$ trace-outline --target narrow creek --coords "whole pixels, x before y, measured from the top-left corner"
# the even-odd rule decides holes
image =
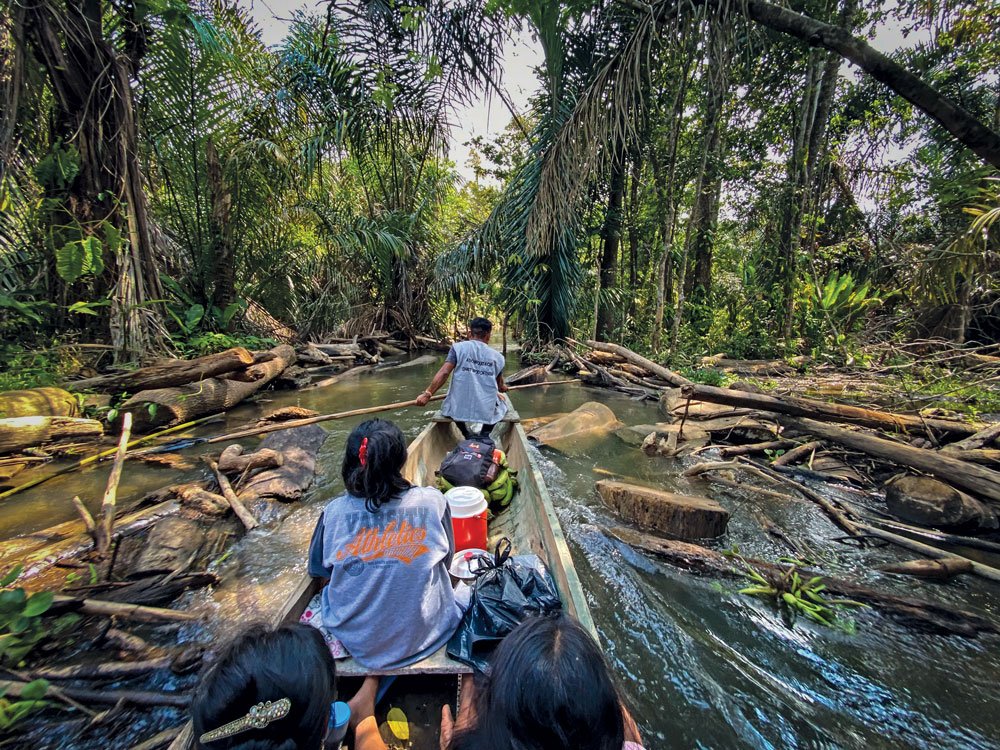
[[[609,473],[671,490],[713,495],[734,514],[727,535],[716,543],[720,550],[736,545],[749,556],[773,559],[788,553],[762,533],[752,513],[759,509],[814,547],[827,570],[893,590],[976,608],[1000,619],[1000,590],[968,576],[942,586],[870,573],[870,564],[907,557],[889,549],[863,550],[834,541],[843,535],[808,502],[785,504],[679,477],[685,464],[671,459],[649,458],[613,435],[582,447],[576,456],[541,450],[541,463],[590,602],[604,647],[651,748],[818,748],[853,747],[1000,748],[1000,648],[989,638],[971,640],[920,633],[871,613],[859,612],[855,635],[799,623],[789,630],[766,604],[735,593],[740,584],[696,577],[649,559],[611,538],[604,530],[619,524],[594,492],[594,482]],[[359,420],[325,423],[330,434],[320,455],[319,476],[309,495],[280,525],[262,528],[243,538],[221,564],[225,581],[213,590],[193,593],[192,606],[210,616],[208,632],[191,628],[179,634],[186,639],[220,641],[280,604],[304,566],[306,548],[319,508],[340,489],[339,464],[345,437]],[[278,406],[296,405],[331,412],[408,399],[420,391],[436,369],[436,362],[360,374],[316,391],[268,393],[265,401],[233,410],[223,422],[205,426],[203,434],[217,434]],[[103,488],[108,467],[98,467],[64,477],[4,503],[0,537],[33,531],[74,517],[68,499],[76,494],[95,502]],[[607,392],[573,385],[517,393],[514,401],[523,418],[568,411],[591,399],[605,402],[625,424],[657,422],[656,407]],[[133,463],[126,465],[120,503],[182,478],[176,471]],[[158,710],[130,741],[101,741],[101,748],[125,747],[180,718],[177,714]],[[432,412],[412,409],[387,415],[413,439]]]

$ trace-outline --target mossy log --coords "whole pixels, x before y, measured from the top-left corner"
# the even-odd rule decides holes
[[[0,392],[0,419],[7,418],[33,416],[59,416],[70,417],[77,416],[80,412],[78,401],[74,395],[60,388],[50,387]]]
[[[222,352],[188,360],[176,359],[165,360],[130,372],[117,373],[70,382],[66,386],[68,390],[75,391],[94,390],[98,391],[135,393],[144,390],[178,386],[202,380],[238,370],[242,370],[255,363],[253,354],[243,347],[236,347]]]
[[[211,378],[182,386],[141,391],[120,406],[120,411],[134,413],[136,432],[146,431],[159,427],[183,423],[204,415],[228,410],[255,393],[273,380],[296,361],[293,348],[288,345],[281,345],[269,351],[274,356],[267,360],[251,366],[244,370],[246,380]]]
[[[103,435],[103,425],[95,420],[71,417],[51,416],[26,416],[0,419],[0,453],[9,453],[54,440],[65,438],[95,438]]]

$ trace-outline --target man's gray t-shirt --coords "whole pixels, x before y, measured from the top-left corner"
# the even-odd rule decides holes
[[[495,424],[503,418],[508,409],[507,401],[500,397],[496,379],[504,370],[505,360],[501,354],[481,341],[474,339],[453,344],[448,353],[446,361],[455,365],[451,378],[449,389],[441,410],[442,415],[458,421],[488,424]]]
[[[455,550],[450,512],[445,497],[435,488],[413,487],[372,513],[365,508],[365,500],[346,493],[327,504],[318,522],[309,549],[309,574],[315,577],[331,579],[322,594],[322,623],[361,665],[371,669],[398,668],[412,663],[442,647],[457,628],[463,612],[456,601],[448,571]]]

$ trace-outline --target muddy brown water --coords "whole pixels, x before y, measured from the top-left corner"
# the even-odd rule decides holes
[[[646,557],[611,538],[604,529],[619,523],[597,497],[593,483],[609,473],[671,490],[712,495],[733,512],[728,534],[714,544],[723,550],[737,544],[747,556],[774,559],[788,552],[761,532],[752,513],[762,511],[817,551],[827,571],[902,592],[944,600],[1000,618],[1000,587],[968,576],[942,586],[870,573],[871,564],[913,557],[892,549],[862,550],[834,541],[843,535],[808,502],[784,504],[680,477],[687,461],[647,457],[612,435],[590,443],[573,456],[542,449],[539,459],[590,602],[604,649],[650,748],[1000,748],[1000,641],[990,637],[973,640],[920,633],[869,612],[855,613],[856,635],[800,623],[790,630],[766,603],[736,594],[739,583],[696,577]],[[277,608],[304,567],[305,550],[322,504],[340,491],[339,466],[346,435],[361,419],[326,423],[329,436],[320,454],[318,481],[308,496],[278,525],[247,534],[218,566],[225,582],[213,590],[191,594],[190,606],[210,616],[208,628],[184,628],[172,638],[218,644],[257,617]],[[438,365],[437,362],[360,374],[328,388],[302,392],[267,393],[260,403],[241,407],[197,434],[217,434],[278,406],[295,405],[331,412],[409,399],[423,389]],[[93,504],[99,500],[108,470],[104,465],[74,474],[2,503],[0,538],[31,531],[74,517],[68,499],[76,493]],[[514,394],[522,418],[569,411],[588,400],[602,400],[627,424],[657,422],[655,405],[572,384]],[[176,710],[156,709],[103,732],[90,731],[71,739],[50,733],[32,737],[31,747],[123,748],[184,719]],[[187,475],[130,462],[120,492],[121,503]],[[432,412],[412,409],[387,414],[413,439]],[[162,677],[149,687],[172,690],[190,683],[191,678]]]

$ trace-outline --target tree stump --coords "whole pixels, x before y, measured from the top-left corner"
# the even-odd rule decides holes
[[[617,481],[601,480],[595,486],[606,503],[627,520],[645,529],[685,540],[717,537],[725,533],[730,516],[729,512],[711,498],[688,496]]]

